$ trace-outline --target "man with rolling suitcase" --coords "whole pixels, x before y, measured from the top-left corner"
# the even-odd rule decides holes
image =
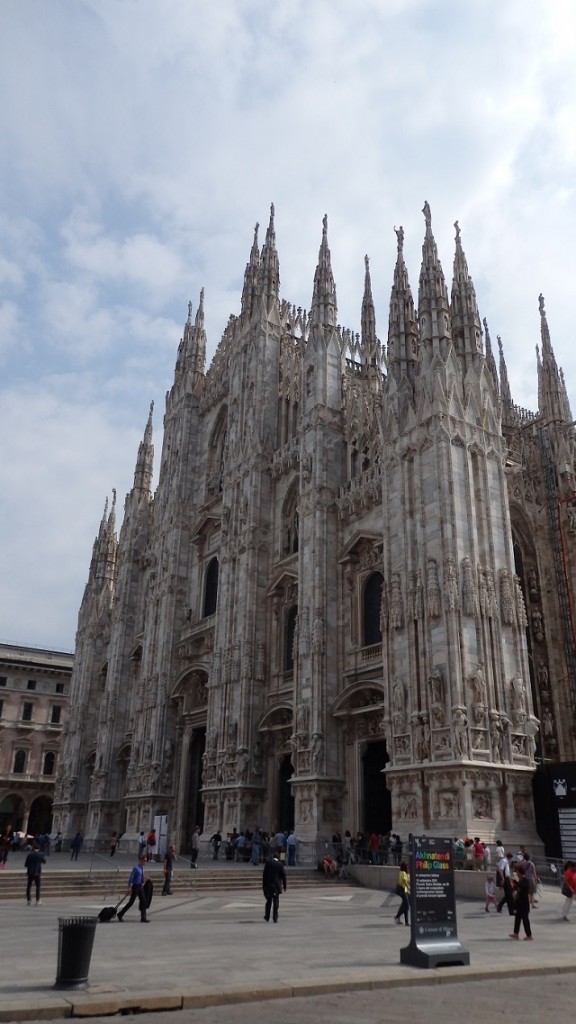
[[[138,898],[140,914],[140,919],[142,923],[149,923],[149,919],[147,915],[147,911],[149,904],[146,899],[145,887],[152,884],[144,872],[144,867],[147,862],[147,857],[145,852],[139,856],[139,863],[133,867],[129,878],[130,898],[128,902],[118,914],[118,921],[122,922],[124,916]]]

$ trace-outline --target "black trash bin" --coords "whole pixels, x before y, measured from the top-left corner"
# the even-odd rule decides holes
[[[73,917],[71,918],[59,918],[57,978],[54,987],[58,989],[69,989],[87,987],[88,983],[88,975],[98,917]]]

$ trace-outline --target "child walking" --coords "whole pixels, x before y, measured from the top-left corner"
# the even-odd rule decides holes
[[[485,895],[486,899],[485,904],[485,910],[488,914],[491,903],[495,906],[496,910],[498,909],[496,885],[492,876],[488,876],[485,885]]]

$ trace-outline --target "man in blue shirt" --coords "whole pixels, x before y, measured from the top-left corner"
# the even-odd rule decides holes
[[[129,901],[117,915],[119,921],[122,922],[124,915],[138,898],[139,908],[141,916],[141,922],[148,923],[146,900],[144,894],[144,885],[147,877],[144,873],[144,867],[147,862],[147,857],[145,852],[139,856],[139,863],[132,868],[129,880],[130,893],[131,893]]]

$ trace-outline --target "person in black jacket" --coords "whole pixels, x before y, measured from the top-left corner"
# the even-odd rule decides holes
[[[284,866],[276,856],[272,859],[265,862],[263,873],[262,886],[266,901],[264,919],[270,921],[270,912],[272,908],[274,922],[278,922],[279,897],[281,891],[286,891],[286,874]]]
[[[520,924],[523,923],[525,934],[525,940],[532,940],[532,935],[530,923],[530,887],[529,880],[526,876],[524,865],[521,863],[516,866],[516,873],[518,877],[515,887],[515,896],[514,900],[515,916],[514,931],[510,934],[510,938],[519,939]]]
[[[40,905],[41,874],[42,864],[46,863],[44,855],[40,853],[38,844],[34,843],[33,850],[27,856],[24,865],[27,872],[27,888],[26,892],[27,904],[31,906],[31,893],[32,885],[35,884],[36,896],[36,905]]]

